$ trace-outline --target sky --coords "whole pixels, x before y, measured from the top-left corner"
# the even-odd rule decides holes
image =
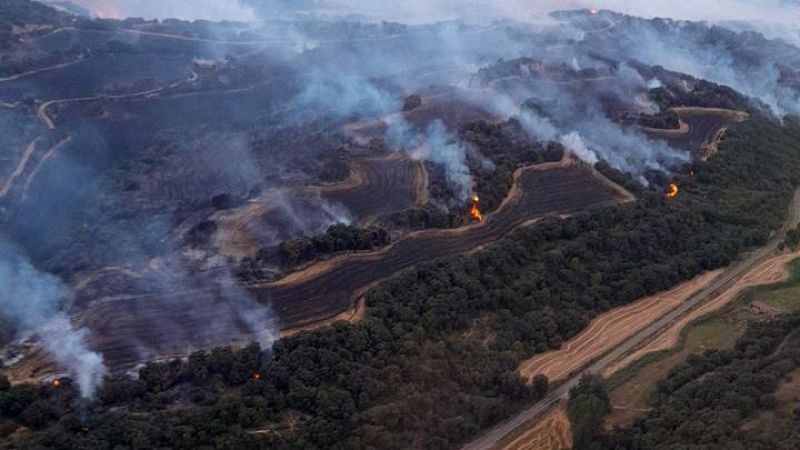
[[[509,17],[525,20],[534,20],[553,10],[589,8],[607,9],[644,17],[668,17],[678,19],[719,21],[732,20],[743,20],[792,24],[800,22],[800,8],[798,0],[698,0],[693,2],[670,0],[406,0],[402,1],[390,0],[137,0],[71,0],[100,16],[117,18],[128,17],[163,18],[174,17],[190,20],[198,19],[247,21],[258,17],[260,11],[268,14],[276,9],[335,10],[379,20],[391,20],[414,23],[460,18],[467,19]]]

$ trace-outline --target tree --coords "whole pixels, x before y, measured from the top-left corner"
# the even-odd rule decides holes
[[[570,391],[567,407],[567,413],[571,425],[574,449],[581,450],[587,448],[600,428],[606,414],[610,413],[611,407],[603,379],[596,375],[586,375],[580,381],[579,385]]]

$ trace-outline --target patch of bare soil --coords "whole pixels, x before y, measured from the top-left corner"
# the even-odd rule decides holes
[[[572,448],[572,440],[569,420],[566,414],[564,403],[554,408],[535,425],[518,436],[508,443],[497,447],[498,450],[567,450]]]

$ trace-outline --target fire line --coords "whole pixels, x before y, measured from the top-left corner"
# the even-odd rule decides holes
[[[676,198],[679,192],[679,188],[677,184],[675,183],[670,183],[667,189],[666,196],[668,199],[672,199]]]
[[[479,196],[473,196],[471,200],[470,216],[476,221],[482,221],[482,216],[481,212],[479,208]]]

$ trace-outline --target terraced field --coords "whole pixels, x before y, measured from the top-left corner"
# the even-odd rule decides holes
[[[375,283],[422,262],[453,256],[478,249],[504,236],[516,227],[548,215],[571,214],[591,208],[632,200],[631,196],[598,176],[590,169],[582,165],[561,162],[531,167],[517,171],[514,189],[502,206],[484,222],[453,230],[430,230],[414,233],[382,251],[342,256],[312,266],[274,283],[249,287],[251,292],[262,304],[271,306],[282,330],[313,326],[350,309],[361,293]],[[242,317],[252,313],[236,307],[235,297],[223,293],[195,290],[162,297],[150,296],[110,299],[92,304],[82,316],[79,323],[91,329],[94,338],[93,346],[101,351],[112,368],[125,368],[142,360],[143,354],[169,354],[213,343],[229,343],[236,340],[236,328],[243,337],[246,323],[239,319],[221,325],[219,317]],[[141,342],[150,344],[146,352],[142,350]]]
[[[716,153],[716,147],[724,132],[732,124],[743,120],[748,116],[743,113],[729,110],[710,108],[685,108],[674,108],[673,110],[678,113],[680,120],[688,126],[685,131],[671,130],[643,129],[651,137],[666,139],[671,146],[689,151],[695,156],[704,159]]]

